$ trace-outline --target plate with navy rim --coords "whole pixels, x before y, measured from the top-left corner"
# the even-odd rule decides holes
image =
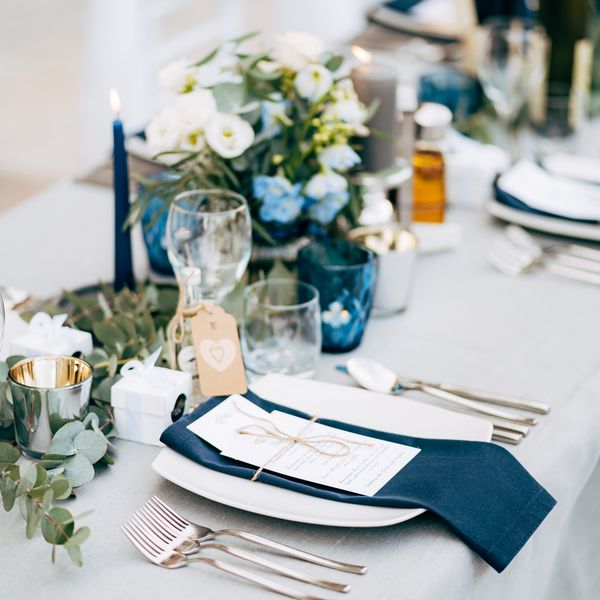
[[[583,240],[600,242],[600,225],[598,225],[544,215],[537,214],[511,207],[494,199],[488,201],[486,206],[489,213],[495,217],[504,221],[516,224],[538,231],[560,236]]]
[[[356,387],[338,385],[271,373],[249,386],[255,393],[264,398],[324,418],[330,418],[375,429],[418,437],[486,441],[491,441],[492,425],[487,421],[468,415],[447,410],[401,396],[395,396],[367,391]],[[225,505],[270,517],[310,524],[344,527],[380,527],[400,523],[418,516],[426,511],[422,508],[395,508],[350,504],[311,496],[258,481],[254,482],[207,468],[198,464],[168,448],[163,448],[152,464],[153,469],[160,475],[173,483],[198,495]]]

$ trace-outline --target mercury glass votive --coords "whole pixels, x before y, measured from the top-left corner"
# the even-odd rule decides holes
[[[13,403],[14,420],[17,444],[22,453],[30,458],[39,459],[47,452],[52,440],[52,432],[51,423],[60,419],[80,418],[81,412],[88,406],[92,379],[92,367],[83,359],[67,356],[44,356],[24,359],[16,363],[9,371],[9,381]]]
[[[354,242],[360,244],[373,251],[377,255],[378,267],[378,274],[373,303],[373,310],[374,316],[386,316],[405,310],[408,305],[413,286],[417,257],[418,241],[416,235],[397,224],[391,223],[382,225],[359,227],[349,231],[348,238]]]
[[[323,242],[315,242],[304,248],[298,253],[298,275],[300,280],[309,283],[318,289],[320,299],[322,335],[322,351],[335,353],[351,351],[360,344],[371,310],[376,277],[376,255],[371,251],[343,239]]]

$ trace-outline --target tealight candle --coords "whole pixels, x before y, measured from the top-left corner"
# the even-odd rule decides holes
[[[372,54],[358,46],[353,46],[352,50],[357,59],[362,63],[352,69],[351,78],[359,99],[367,106],[376,100],[379,105],[374,115],[367,125],[372,132],[370,136],[362,141],[363,145],[362,154],[364,170],[371,172],[376,172],[387,168],[393,165],[395,161],[396,115],[396,99],[397,77],[393,69],[374,63]]]

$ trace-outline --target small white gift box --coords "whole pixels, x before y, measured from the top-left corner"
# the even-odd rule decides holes
[[[52,317],[46,313],[40,312],[34,315],[30,321],[28,331],[11,341],[10,349],[11,355],[23,355],[27,357],[50,355],[57,355],[70,356],[80,353],[85,356],[91,353],[93,349],[92,335],[88,332],[62,326],[69,315],[63,314]]]
[[[129,361],[121,369],[122,378],[111,387],[111,404],[113,409],[117,434],[120,438],[143,443],[161,446],[159,439],[164,429],[180,417],[183,413],[186,399],[190,398],[192,391],[192,377],[189,373],[153,366],[160,353],[160,349],[142,363],[136,360]]]

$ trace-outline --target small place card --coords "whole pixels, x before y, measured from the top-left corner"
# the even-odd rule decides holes
[[[198,371],[200,390],[204,396],[222,395],[243,393],[247,390],[247,386],[238,333],[235,318],[216,305],[207,305],[191,319],[191,327],[195,350],[196,362]]]
[[[372,497],[419,453],[421,449],[344,431],[279,411],[267,412],[240,395],[235,395],[228,398],[188,426],[189,430],[220,450],[222,455],[272,472],[334,488]]]

